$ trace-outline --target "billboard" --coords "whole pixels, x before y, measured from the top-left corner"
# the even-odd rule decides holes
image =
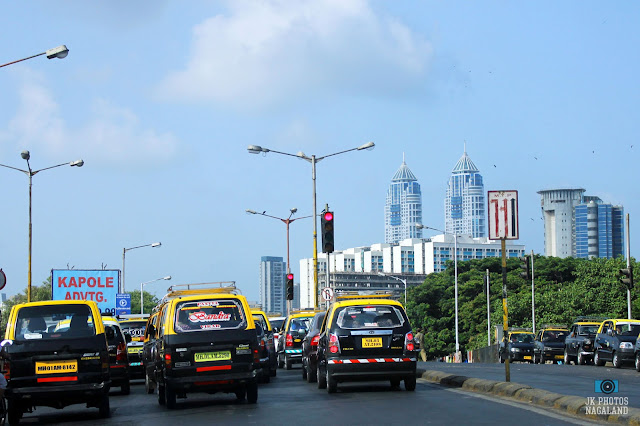
[[[115,315],[116,311],[116,296],[118,292],[120,274],[120,270],[68,270],[70,269],[58,270],[52,269],[52,300],[91,300],[97,302],[100,311]]]

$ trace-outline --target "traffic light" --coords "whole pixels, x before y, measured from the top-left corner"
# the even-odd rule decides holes
[[[530,257],[525,255],[522,259],[522,262],[521,267],[524,271],[520,273],[521,277],[528,280],[531,280],[531,272],[530,261]]]
[[[631,266],[628,267],[630,268],[620,269],[620,273],[621,277],[620,280],[627,288],[631,290],[632,289],[634,284],[633,277],[633,271]]]
[[[290,272],[288,275],[287,273],[286,292],[286,300],[293,300],[294,298],[294,275]]]
[[[326,211],[328,212],[323,213],[321,217],[322,248],[322,252],[327,253],[332,253],[334,250],[334,216],[333,212]]]

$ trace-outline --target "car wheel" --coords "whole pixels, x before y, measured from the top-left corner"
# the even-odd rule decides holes
[[[335,393],[337,390],[337,380],[330,374],[328,369],[326,369],[326,374],[327,392],[331,394],[331,393]]]
[[[9,402],[7,415],[8,419],[10,425],[18,425],[21,419],[23,413],[21,408],[15,403]]]
[[[566,365],[570,365],[571,359],[568,352],[568,350],[565,346],[564,355],[564,364]]]
[[[580,350],[578,350],[577,359],[577,364],[580,365],[584,365],[586,362],[586,360],[584,356]]]
[[[307,382],[309,383],[313,383],[317,381],[317,370],[309,368],[311,367],[307,365],[306,370],[307,368]]]
[[[501,353],[499,353],[499,359],[500,363],[504,363],[505,362],[504,358],[503,358]]]
[[[327,386],[326,376],[322,374],[321,370],[320,369],[320,365],[319,367],[318,365],[316,375],[317,373],[317,385],[318,389],[325,389]]]
[[[155,388],[152,383],[149,377],[148,373],[145,373],[145,390],[147,394],[153,394],[155,390]]]
[[[405,378],[404,381],[405,390],[408,391],[415,391],[416,385],[416,375],[412,375]]]
[[[601,359],[598,350],[596,349],[594,356],[594,364],[597,366],[604,366],[606,362],[602,360]]]
[[[304,360],[303,358],[302,367],[302,378],[303,380],[307,380],[308,374],[307,368],[305,364]]]
[[[285,356],[285,369],[287,370],[291,370],[292,368],[292,360]]]
[[[165,387],[162,385],[158,384],[157,388],[158,398],[158,403],[161,405],[165,405]]]
[[[282,355],[280,354],[278,354],[278,366],[279,368],[283,368],[284,366],[284,362],[282,358]]]
[[[635,361],[635,368],[637,372],[640,372],[640,351],[636,354]]]
[[[612,360],[613,366],[616,368],[621,368],[622,366],[622,362],[617,352],[614,352]]]
[[[101,418],[106,418],[110,417],[110,407],[109,398],[108,394],[106,394],[101,397],[101,399],[98,409],[99,407],[99,414]]]
[[[265,383],[270,383],[271,374],[270,370],[270,366],[269,369],[265,371],[266,370],[263,370],[262,375],[262,382]]]
[[[121,394],[124,395],[129,395],[130,393],[130,384],[129,380],[126,380],[121,386]]]
[[[277,366],[277,365],[273,367],[275,368],[271,368],[270,366],[270,376],[272,377],[276,377],[277,375]]]
[[[248,383],[246,387],[247,401],[250,404],[254,404],[257,402],[258,398],[258,388],[256,380]]]
[[[175,409],[176,407],[176,402],[177,396],[175,390],[168,386],[166,386],[165,391],[165,397],[166,405],[168,409]]]

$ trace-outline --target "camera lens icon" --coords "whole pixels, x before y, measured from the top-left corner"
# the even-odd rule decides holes
[[[616,391],[617,389],[617,383],[612,380],[602,380],[600,384],[600,391],[605,394],[610,394]]]

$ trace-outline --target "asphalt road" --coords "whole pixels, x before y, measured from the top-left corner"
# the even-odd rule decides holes
[[[145,395],[143,383],[139,382],[132,386],[131,395],[124,396],[112,391],[111,404],[111,419],[99,419],[97,409],[87,409],[80,405],[58,410],[40,407],[34,413],[25,414],[23,424],[106,425],[174,425],[207,423],[232,424],[303,424],[307,425],[326,424],[356,425],[421,424],[494,424],[501,419],[516,418],[518,424],[527,425],[585,424],[584,420],[574,419],[523,404],[493,398],[442,386],[419,380],[415,392],[407,392],[402,388],[393,390],[387,382],[340,384],[337,393],[329,395],[326,391],[317,389],[316,384],[309,384],[302,380],[300,367],[291,371],[279,370],[278,375],[268,384],[260,385],[258,403],[254,405],[236,401],[235,396],[228,394],[192,394],[186,399],[178,399],[178,409],[170,410],[158,405],[156,395]]]
[[[601,397],[606,395],[595,391],[595,382],[603,380],[618,380],[618,391],[607,396],[628,397],[630,407],[640,408],[640,374],[630,365],[619,369],[612,367],[609,362],[603,368],[592,365],[567,365],[547,364],[539,365],[515,362],[510,364],[511,382],[523,384],[536,388],[567,395],[590,397]],[[457,364],[438,362],[418,362],[418,368],[441,371],[457,375],[497,381],[505,381],[505,364],[461,363]]]

